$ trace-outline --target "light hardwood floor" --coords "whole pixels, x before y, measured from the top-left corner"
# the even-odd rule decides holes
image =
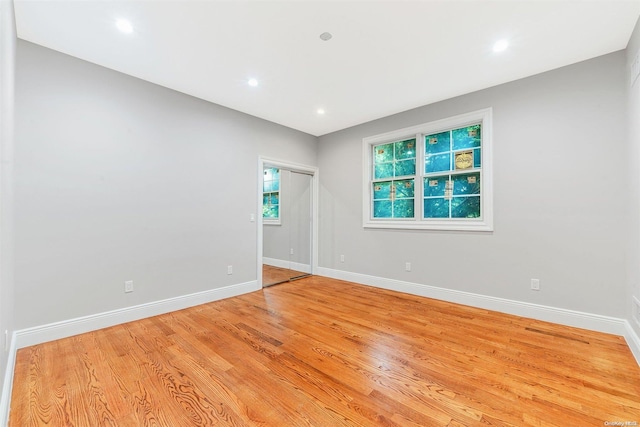
[[[310,277],[237,297],[23,349],[18,351],[9,426],[377,426],[602,426],[609,422],[640,422],[640,370],[622,338],[319,277]]]
[[[295,270],[271,266],[265,264],[262,269],[263,273],[263,285],[264,287],[282,283],[301,278],[302,277],[307,276],[307,273]]]

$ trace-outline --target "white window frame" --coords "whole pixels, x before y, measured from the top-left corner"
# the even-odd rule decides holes
[[[484,109],[369,137],[363,139],[363,228],[410,229],[468,231],[493,231],[493,190],[492,167],[492,108]],[[481,194],[481,217],[472,219],[462,218],[447,218],[427,219],[423,218],[424,182],[425,173],[424,160],[424,136],[452,129],[478,124],[482,124],[481,130],[482,134],[481,155],[482,163],[480,172]],[[372,188],[373,176],[373,146],[408,139],[416,137],[416,143],[416,163],[414,207],[415,217],[406,219],[373,218]]]

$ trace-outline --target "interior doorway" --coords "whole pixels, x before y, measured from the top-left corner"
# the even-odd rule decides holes
[[[271,159],[261,158],[259,162],[259,190],[258,259],[258,279],[262,288],[312,275],[317,267],[317,186],[318,168]]]

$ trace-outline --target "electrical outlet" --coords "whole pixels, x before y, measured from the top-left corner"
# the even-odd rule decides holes
[[[341,254],[340,257],[340,262],[345,262],[345,255]]]
[[[232,275],[233,273],[233,267],[232,265],[228,265],[227,268],[227,275]]]
[[[411,264],[410,262],[406,262],[405,265],[405,271],[410,272],[411,270]]]
[[[5,352],[8,351],[9,347],[9,332],[10,331],[6,330],[4,332],[4,348]]]
[[[538,279],[531,279],[531,288],[532,290],[539,291],[540,289],[540,280]]]
[[[125,281],[124,286],[125,284],[124,291],[126,293],[134,292],[133,291],[133,281],[131,280],[127,281]]]
[[[294,255],[294,249],[292,248],[290,248],[290,255]]]

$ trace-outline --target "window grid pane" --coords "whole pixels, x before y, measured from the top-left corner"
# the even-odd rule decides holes
[[[263,189],[263,218],[268,219],[279,219],[279,197],[280,175],[280,170],[277,168],[264,168]]]
[[[416,163],[416,138],[412,138],[404,140],[372,146],[373,168],[373,180],[371,186],[373,211],[372,216],[379,219],[407,218],[411,219],[415,218],[415,185]],[[399,177],[411,177],[407,179],[393,179]]]
[[[424,219],[461,218],[481,218],[481,124],[476,124],[438,133],[425,135],[423,139],[424,149],[423,208],[422,215]]]
[[[373,176],[374,180],[415,175],[416,171],[416,138],[377,145],[373,146]]]
[[[377,182],[372,183],[373,203],[373,218],[414,218],[415,214],[414,202],[415,196],[415,179],[405,179],[403,180],[396,180]]]

